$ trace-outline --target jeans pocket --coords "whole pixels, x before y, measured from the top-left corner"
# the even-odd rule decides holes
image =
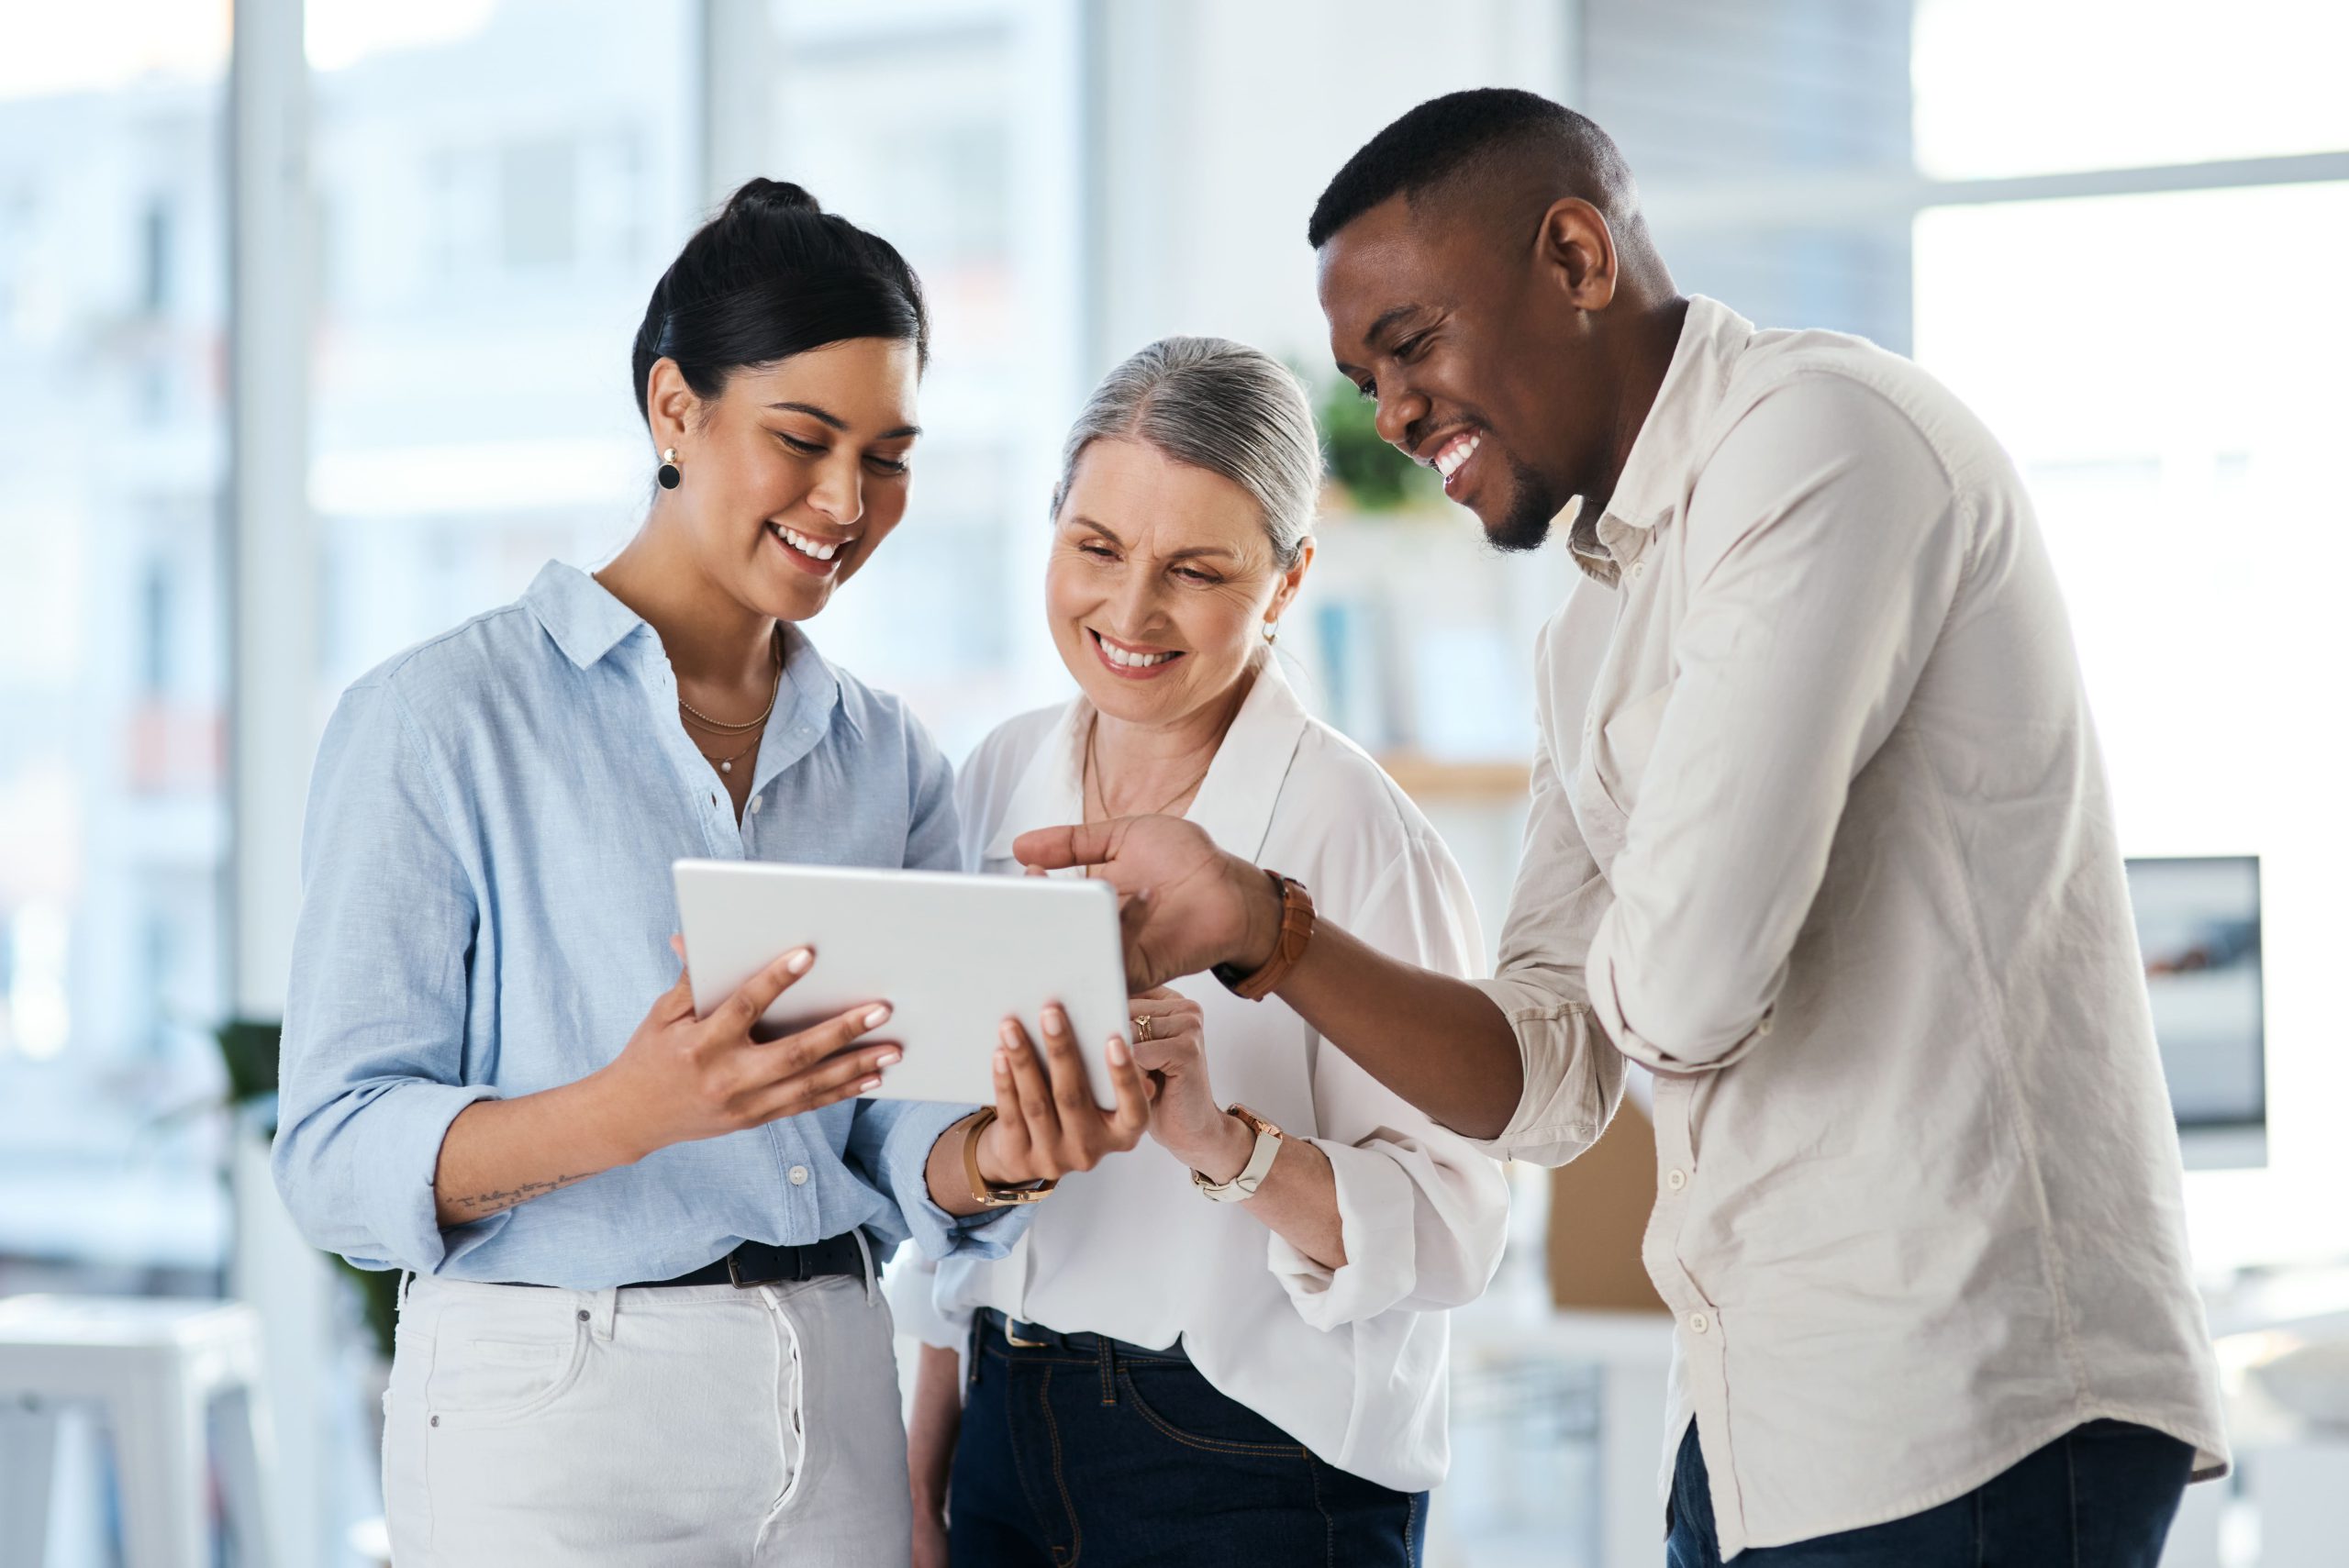
[[[509,1420],[533,1413],[550,1404],[576,1380],[584,1360],[589,1337],[586,1324],[572,1324],[570,1331],[539,1338],[479,1338],[444,1333],[436,1336],[430,1347],[430,1370],[425,1384],[427,1407],[435,1422],[474,1424]]]
[[[1178,1366],[1136,1372],[1121,1365],[1117,1375],[1123,1398],[1146,1423],[1171,1440],[1193,1449],[1233,1456],[1302,1461],[1308,1457],[1307,1449],[1265,1418],[1218,1390],[1193,1368]]]

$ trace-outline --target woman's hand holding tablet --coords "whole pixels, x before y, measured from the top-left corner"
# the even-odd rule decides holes
[[[606,1070],[618,1104],[630,1107],[630,1130],[643,1143],[638,1158],[667,1145],[743,1130],[871,1092],[902,1054],[896,1043],[877,1042],[852,1051],[855,1042],[889,1020],[887,1003],[865,1004],[794,1033],[762,1041],[752,1032],[764,1013],[813,967],[813,951],[804,947],[787,952],[756,972],[706,1018],[696,1018],[689,971],[658,998],[617,1059]],[[672,939],[683,960],[682,942]]]
[[[1055,1003],[1041,1009],[1043,1045],[1041,1059],[1019,1018],[1006,1018],[992,1065],[996,1103],[992,1117],[980,1118],[974,1168],[991,1189],[1052,1181],[1073,1172],[1090,1169],[1108,1154],[1133,1149],[1150,1124],[1150,1089],[1123,1038],[1111,1036],[1104,1051],[1116,1105],[1106,1113],[1095,1102],[1067,1013]]]

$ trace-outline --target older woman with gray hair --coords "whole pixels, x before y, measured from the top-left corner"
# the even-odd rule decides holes
[[[1154,1084],[1150,1144],[1072,1178],[1007,1258],[908,1269],[896,1283],[898,1311],[926,1340],[910,1440],[918,1563],[994,1568],[1223,1562],[1408,1564],[1419,1559],[1426,1493],[1446,1468],[1447,1310],[1480,1294],[1502,1251],[1507,1193],[1497,1167],[1370,1078],[1277,999],[1253,999],[1202,976],[1133,1000],[1133,1052]],[[1321,464],[1310,412],[1297,378],[1263,352],[1219,339],[1170,338],[1141,350],[1104,379],[1070,432],[1054,500],[1045,609],[1079,695],[1004,724],[978,747],[957,784],[967,869],[1016,875],[1012,840],[1030,828],[1152,813],[1185,815],[1229,851],[1291,869],[1346,929],[1408,962],[1468,974],[1482,945],[1458,867],[1417,808],[1369,756],[1303,708],[1272,654],[1308,573]]]

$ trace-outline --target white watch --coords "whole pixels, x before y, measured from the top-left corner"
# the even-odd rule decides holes
[[[1254,1195],[1277,1156],[1283,1135],[1279,1128],[1237,1101],[1228,1107],[1228,1113],[1253,1130],[1256,1139],[1250,1157],[1241,1171],[1227,1183],[1214,1183],[1195,1169],[1192,1173],[1193,1183],[1205,1196],[1216,1202],[1241,1202]]]

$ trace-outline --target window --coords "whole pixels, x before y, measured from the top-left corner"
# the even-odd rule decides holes
[[[224,610],[217,562],[224,447],[221,131],[227,40],[225,9],[115,3],[13,17],[11,47],[0,60],[0,361],[10,367],[0,386],[0,1256],[72,1269],[118,1262],[200,1284],[220,1267],[226,1222],[207,1120],[184,1113],[217,1094],[218,1070],[205,1031],[222,1006]]]
[[[395,651],[517,596],[550,556],[593,565],[627,540],[649,491],[651,467],[629,386],[629,347],[655,279],[697,217],[692,180],[696,6],[684,0],[489,0],[421,7],[406,20],[349,0],[310,0],[315,182],[334,195],[317,325],[311,495],[322,547],[320,716],[347,683]]]

